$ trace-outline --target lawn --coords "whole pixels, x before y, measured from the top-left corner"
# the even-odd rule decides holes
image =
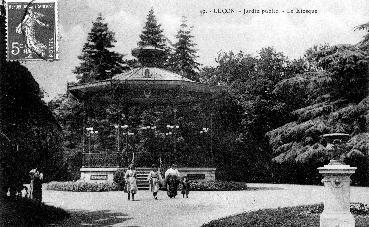
[[[272,209],[266,209],[249,212],[227,217],[220,219],[212,221],[203,225],[202,227],[209,227],[232,226],[246,226],[271,227],[269,226],[278,227],[296,226],[303,227],[319,227],[319,214],[322,210],[323,204],[317,204],[315,205],[311,205],[291,207]],[[354,213],[355,218],[356,222],[356,226],[364,227],[369,226],[369,217],[367,212],[363,212],[362,208],[359,206],[358,210],[353,211],[351,205],[351,212]]]

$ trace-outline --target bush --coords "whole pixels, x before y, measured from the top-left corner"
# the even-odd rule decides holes
[[[207,182],[199,181],[193,181],[191,182],[190,183],[190,190],[193,191],[230,191],[247,190],[247,187],[246,183],[241,182],[223,181],[205,181]],[[181,183],[179,186],[179,190],[181,190]]]
[[[359,215],[368,216],[369,214],[369,207],[367,204],[359,203],[351,203],[350,206],[350,212],[354,215]],[[324,206],[323,204],[319,204],[311,207],[311,209],[307,212],[310,213],[314,214],[319,214],[323,212],[324,208]]]
[[[123,190],[125,186],[125,180],[124,175],[125,177],[125,171],[122,169],[118,169],[120,170],[117,170],[114,174],[113,178],[114,182],[118,185],[119,189],[119,190]]]
[[[67,191],[80,192],[94,192],[113,191],[117,191],[119,190],[119,186],[115,183],[104,182],[104,183],[87,182],[83,181],[70,181],[66,182],[51,182],[47,184],[47,190]]]

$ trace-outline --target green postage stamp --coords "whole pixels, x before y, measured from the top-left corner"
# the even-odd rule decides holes
[[[51,61],[59,59],[58,52],[58,17],[57,0],[11,0],[6,2],[7,28],[7,59],[11,61],[17,60],[21,61],[32,60],[46,60]]]

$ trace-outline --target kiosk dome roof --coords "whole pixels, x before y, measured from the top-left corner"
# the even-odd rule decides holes
[[[119,80],[123,81],[132,80],[149,80],[170,81],[178,81],[195,82],[175,73],[163,69],[152,67],[143,67],[141,68],[137,68],[121,74],[117,75],[112,78],[114,80]]]

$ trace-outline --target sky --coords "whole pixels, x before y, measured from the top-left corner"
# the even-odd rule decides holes
[[[77,57],[81,52],[84,43],[95,19],[101,12],[110,29],[115,33],[116,42],[113,50],[125,55],[127,59],[131,58],[131,50],[136,47],[149,10],[153,8],[158,21],[161,25],[166,37],[174,42],[182,15],[187,17],[189,25],[193,27],[192,33],[198,50],[198,62],[205,66],[212,66],[216,65],[215,59],[219,52],[231,51],[235,52],[242,51],[256,56],[261,48],[271,46],[283,53],[291,59],[302,57],[306,49],[318,44],[354,44],[360,41],[365,33],[364,31],[354,31],[354,27],[369,21],[369,1],[364,0],[246,0],[150,0],[59,0],[58,4],[60,60],[52,62],[41,61],[21,63],[31,71],[45,93],[46,101],[66,92],[67,82],[76,81],[76,75],[71,72],[80,63]],[[244,14],[244,10],[254,10],[259,10],[259,13],[250,13]],[[316,13],[297,13],[298,10],[309,10]]]

